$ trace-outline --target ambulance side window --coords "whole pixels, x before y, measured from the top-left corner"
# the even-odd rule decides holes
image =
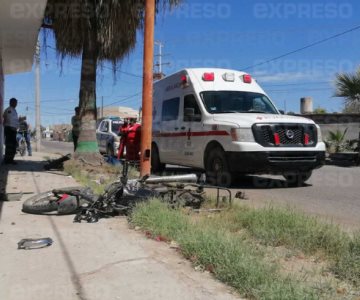
[[[193,94],[189,94],[184,97],[184,112],[183,121],[186,122],[200,122],[201,120],[201,112],[196,100],[195,96]],[[190,111],[194,111],[193,116],[191,116],[187,115],[187,111],[188,113]]]
[[[179,108],[180,98],[172,98],[174,99],[165,100],[162,105],[162,121],[170,121],[177,120],[178,118],[179,112]]]

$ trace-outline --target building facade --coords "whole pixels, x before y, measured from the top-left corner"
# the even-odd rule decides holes
[[[8,99],[14,95],[4,95],[4,86],[7,75],[31,71],[32,67],[35,49],[39,32],[42,22],[47,1],[45,0],[1,0],[0,19],[0,111],[1,115],[0,122],[0,162],[3,158],[3,147],[4,143],[3,128],[3,120],[2,116],[4,107],[8,105]],[[19,105],[21,105],[21,99],[19,99]]]

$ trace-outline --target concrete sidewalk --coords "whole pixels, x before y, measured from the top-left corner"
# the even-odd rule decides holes
[[[33,157],[16,158],[19,163],[15,166],[1,166],[2,182],[3,188],[5,181],[3,176],[7,174],[6,193],[23,193],[20,201],[0,202],[0,299],[9,300],[46,300],[50,299],[59,300],[79,299],[83,300],[146,299],[239,299],[229,288],[213,279],[210,274],[197,272],[179,255],[167,244],[146,239],[143,234],[129,229],[126,219],[122,217],[103,219],[93,224],[72,222],[74,216],[44,216],[21,213],[22,201],[36,193],[43,192],[53,188],[78,185],[73,178],[64,175],[60,172],[48,172],[43,170],[44,158],[51,155],[44,153],[34,153]],[[55,243],[47,248],[32,250],[17,250],[17,242],[24,238],[38,238],[41,237],[51,237]]]

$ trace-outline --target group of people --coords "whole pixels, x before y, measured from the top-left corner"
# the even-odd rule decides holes
[[[141,129],[141,125],[137,123],[135,118],[131,118],[129,122],[125,121],[123,125],[120,128],[119,136],[121,136],[120,140],[120,144],[117,157],[119,159],[124,158],[124,151],[126,148],[126,152],[125,156],[126,160],[131,161],[140,161],[140,151]]]
[[[129,161],[140,161],[140,149],[141,129],[141,125],[137,123],[135,118],[130,118],[129,120],[125,120],[124,124],[120,128],[119,134],[121,138],[120,139],[120,144],[117,155],[117,158],[120,159],[124,158]],[[78,144],[78,140],[80,132],[81,123],[80,112],[80,108],[75,106],[75,115],[71,118],[72,128],[72,135],[74,147],[74,153],[77,148]]]
[[[16,164],[16,161],[14,159],[19,140],[24,136],[27,146],[28,155],[31,156],[32,154],[29,126],[26,120],[26,116],[20,116],[19,118],[17,113],[16,108],[18,102],[16,98],[11,98],[9,102],[9,107],[4,110],[3,117],[4,130],[5,142],[5,151],[4,164]]]

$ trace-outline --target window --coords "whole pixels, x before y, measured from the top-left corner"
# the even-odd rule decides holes
[[[200,94],[202,98],[204,104],[208,112],[212,114],[223,113],[257,113],[278,114],[274,106],[271,102],[267,97],[268,96],[258,93],[238,91],[205,91]]]
[[[196,122],[200,122],[201,120],[201,112],[195,97],[193,94],[189,94],[191,95],[186,95],[184,98],[184,112],[183,121],[186,122],[192,122],[190,121]],[[189,111],[190,111],[192,115],[188,115]]]
[[[120,129],[123,124],[123,123],[124,122],[115,120],[113,121],[112,122],[111,131],[115,133],[119,133]]]
[[[101,125],[100,130],[102,132],[108,132],[108,127],[109,129],[108,122],[107,121],[103,121]]]
[[[162,109],[162,121],[170,121],[177,120],[178,118],[179,112],[179,108],[180,98],[174,98],[172,99],[166,100],[163,102]]]

